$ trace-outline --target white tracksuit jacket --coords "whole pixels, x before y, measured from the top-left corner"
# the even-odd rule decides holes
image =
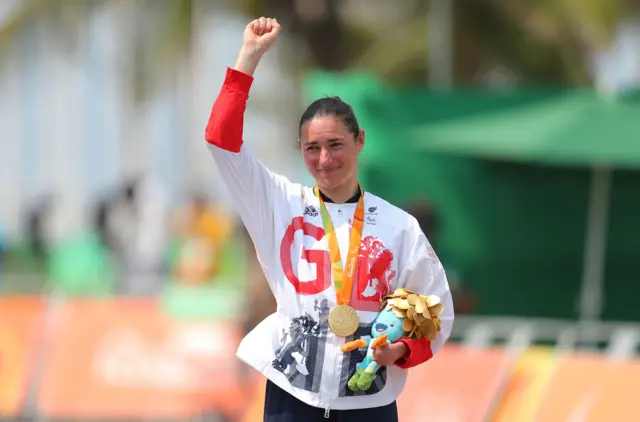
[[[357,268],[350,303],[359,313],[360,327],[354,335],[345,339],[335,336],[328,328],[328,314],[336,304],[336,292],[331,277],[331,266],[319,208],[320,204],[311,187],[302,186],[270,171],[242,145],[243,116],[253,77],[228,68],[223,87],[214,105],[206,131],[206,139],[214,159],[231,194],[236,208],[254,243],[260,263],[277,302],[277,312],[268,317],[243,339],[237,353],[241,359],[259,371],[279,387],[311,406],[327,409],[353,409],[383,406],[392,403],[401,392],[406,380],[408,367],[424,362],[439,350],[450,335],[454,318],[453,305],[444,269],[414,217],[367,191],[364,198],[365,220]],[[400,286],[422,294],[439,296],[445,306],[441,316],[442,328],[435,341],[417,340],[402,340],[409,346],[410,354],[400,362],[380,369],[372,387],[368,391],[355,393],[347,388],[347,383],[366,350],[343,353],[340,349],[344,343],[369,333],[371,324],[379,310],[382,296]],[[337,204],[325,203],[335,228],[344,263],[348,247],[350,227],[356,203]]]

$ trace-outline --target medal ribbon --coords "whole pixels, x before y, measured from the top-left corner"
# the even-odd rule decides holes
[[[320,212],[328,244],[331,263],[331,270],[337,297],[337,301],[338,305],[348,305],[350,301],[351,292],[356,273],[356,268],[362,235],[364,220],[364,192],[359,184],[360,197],[355,212],[352,227],[350,233],[350,237],[349,248],[346,261],[346,271],[343,270],[341,255],[337,238],[334,227],[324,201],[321,196],[317,187],[314,188],[314,192],[320,203]]]

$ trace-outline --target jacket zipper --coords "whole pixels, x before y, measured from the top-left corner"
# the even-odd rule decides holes
[[[338,360],[338,355],[336,354],[332,354],[330,368],[331,366],[330,377],[330,382],[328,387],[326,391],[327,393],[326,395],[327,399],[323,401],[327,404],[326,405],[324,415],[325,420],[330,418],[331,405],[333,401],[333,396],[334,390],[338,387],[335,386],[336,372],[336,367]],[[333,353],[337,350],[338,346],[338,339],[334,334],[332,337],[332,345],[331,349]],[[338,376],[339,379],[339,373]]]

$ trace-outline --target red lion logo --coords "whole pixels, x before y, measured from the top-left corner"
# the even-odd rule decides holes
[[[373,236],[367,236],[362,240],[359,253],[358,266],[358,285],[356,298],[357,302],[372,302],[376,306],[371,310],[377,310],[382,299],[390,290],[391,283],[397,274],[392,268],[393,254],[379,239]]]

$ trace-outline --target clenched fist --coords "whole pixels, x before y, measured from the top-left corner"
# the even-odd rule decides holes
[[[264,53],[270,49],[276,41],[280,31],[280,26],[276,19],[262,17],[249,23],[245,29],[243,39],[243,45],[234,68],[249,75],[253,74]]]
[[[247,24],[244,33],[244,42],[243,47],[249,53],[263,55],[276,41],[280,31],[280,26],[276,19],[261,17]]]

